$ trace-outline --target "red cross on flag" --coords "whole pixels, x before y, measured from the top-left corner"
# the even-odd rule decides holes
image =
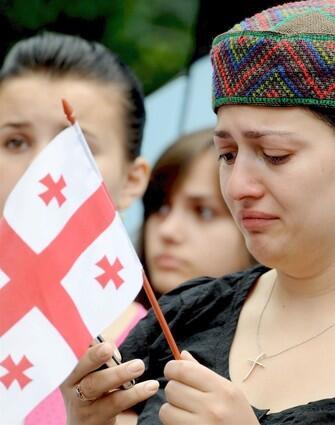
[[[71,371],[94,337],[120,315],[136,296],[142,285],[142,267],[105,187],[79,126],[75,123],[56,136],[34,161],[12,191],[6,203],[0,227],[0,424],[12,424],[24,418],[38,403],[58,386]]]

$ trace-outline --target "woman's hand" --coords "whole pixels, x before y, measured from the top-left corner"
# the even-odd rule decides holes
[[[181,355],[181,360],[175,361],[170,361],[166,366],[164,372],[166,377],[169,381],[166,387],[165,391],[167,402],[160,409],[160,419],[164,425],[260,425],[252,409],[244,395],[238,388],[228,380],[219,375],[197,362],[189,353],[184,351]]]
[[[115,347],[108,342],[104,342],[90,347],[71,374],[61,386],[61,390],[63,395],[67,413],[67,425],[78,425],[82,424],[89,425],[117,425],[122,424],[122,419],[115,421],[119,414],[155,394],[158,388],[158,381],[148,381],[138,384],[127,390],[119,390],[120,386],[125,383],[142,375],[144,371],[144,363],[138,359],[127,362],[118,366],[112,367],[98,371],[97,369],[112,357]]]

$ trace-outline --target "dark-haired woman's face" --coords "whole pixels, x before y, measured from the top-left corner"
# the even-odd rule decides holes
[[[272,267],[280,267],[290,274],[316,275],[321,269],[333,267],[335,227],[335,129],[322,120],[306,108],[291,107],[224,106],[218,110],[218,120],[214,140],[220,161],[220,174],[222,191],[231,211],[243,233],[250,252],[262,263]]]
[[[250,264],[250,258],[245,246],[243,238],[228,210],[220,193],[218,173],[218,165],[213,150],[209,149],[194,160],[189,171],[180,185],[173,193],[170,200],[166,205],[162,205],[159,211],[148,218],[145,227],[145,249],[147,265],[152,284],[159,293],[165,293],[174,288],[181,283],[189,279],[203,275],[220,276],[224,274],[242,269]]]
[[[68,125],[63,113],[61,105],[61,98],[67,99],[73,107],[77,118],[82,128],[102,174],[116,204],[123,209],[130,202],[129,197],[124,198],[124,190],[128,190],[129,178],[129,169],[132,165],[126,160],[125,145],[126,132],[123,120],[122,97],[120,90],[111,86],[101,85],[92,81],[78,78],[69,78],[51,79],[40,74],[31,74],[5,81],[0,88],[0,213],[6,198],[19,178],[37,154],[63,129]],[[142,194],[141,187],[138,196]]]

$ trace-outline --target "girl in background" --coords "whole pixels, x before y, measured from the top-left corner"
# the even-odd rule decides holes
[[[244,240],[223,199],[220,191],[217,161],[213,144],[213,129],[208,127],[183,136],[170,146],[159,158],[153,168],[147,189],[143,197],[144,217],[140,247],[140,256],[152,285],[158,294],[163,294],[173,289],[181,283],[192,278],[204,275],[216,277],[246,268],[251,265],[253,261],[245,246]]]

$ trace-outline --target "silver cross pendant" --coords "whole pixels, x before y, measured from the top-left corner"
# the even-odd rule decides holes
[[[265,367],[263,363],[259,362],[263,359],[266,358],[266,354],[265,353],[261,353],[254,359],[256,360],[248,359],[248,360],[251,365],[251,367],[250,369],[244,377],[243,376],[242,382],[245,382],[251,374],[256,367],[257,366]]]

